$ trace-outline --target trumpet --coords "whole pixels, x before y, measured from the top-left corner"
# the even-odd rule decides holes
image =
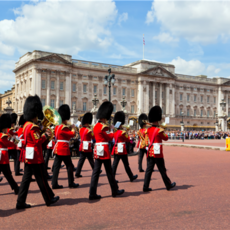
[[[126,130],[127,131],[131,130],[130,129],[130,126],[128,125],[124,126],[123,124],[122,127],[122,128]]]

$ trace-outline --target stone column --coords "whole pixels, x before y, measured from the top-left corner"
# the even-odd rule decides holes
[[[228,115],[228,109],[229,105],[228,102],[228,91],[225,91],[225,96],[226,100],[225,98],[226,102],[226,110],[225,110],[227,117]]]
[[[162,109],[162,83],[159,83],[159,105]]]
[[[218,105],[217,106],[218,116],[222,116],[222,109],[220,105],[221,102],[223,98],[223,93],[221,87],[222,86],[219,86],[218,93]]]
[[[145,82],[145,85],[143,87],[144,98],[143,105],[143,109],[146,114],[148,114],[149,110],[149,82]]]
[[[153,101],[152,102],[152,106],[155,106],[155,82],[151,83],[153,84],[152,91],[153,91],[153,95],[152,99]]]
[[[60,85],[59,80],[60,76],[60,72],[57,72],[56,77],[56,109],[60,108],[59,107],[59,98],[60,98],[59,94],[60,90],[59,91],[60,86],[58,85]]]
[[[173,85],[172,88],[172,102],[171,109],[172,107],[171,114],[174,118],[175,116],[175,85]]]
[[[36,84],[35,82],[35,92],[40,98],[41,96],[41,70],[39,69],[37,69],[35,80]]]
[[[142,87],[143,81],[139,81],[138,84],[138,112],[139,114],[143,112],[143,85]]]
[[[65,95],[65,103],[69,105],[72,110],[71,99],[71,82],[72,74],[68,73],[66,73],[66,80]]]
[[[166,96],[165,101],[166,107],[165,114],[168,116],[170,113],[170,104],[169,89],[169,84],[166,84]]]
[[[50,73],[52,72],[48,71],[47,70],[47,75],[46,82],[47,80],[46,89],[46,105],[50,105]]]

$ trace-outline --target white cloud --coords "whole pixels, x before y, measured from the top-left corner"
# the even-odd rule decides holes
[[[178,39],[173,37],[168,33],[163,32],[158,35],[153,37],[153,39],[158,40],[162,43],[167,43],[176,42],[180,41]]]
[[[35,49],[49,51],[66,53],[71,54],[75,54],[82,50],[106,49],[113,41],[109,27],[115,21],[117,14],[116,4],[111,0],[105,1],[57,1],[35,2],[23,5],[23,6],[15,10],[16,18],[15,20],[4,20],[0,21],[0,52],[6,54],[12,55],[15,47],[20,52],[31,51]]]
[[[162,31],[168,31],[172,36],[181,37],[193,42],[210,43],[216,42],[219,38],[225,43],[230,37],[230,31],[229,27],[230,15],[230,2],[221,0],[217,1],[207,1],[203,0],[191,1],[178,1],[166,0],[162,1],[158,0],[154,0],[152,4],[151,10],[147,12],[146,23],[150,23],[155,20],[162,25]]]
[[[118,21],[118,25],[121,25],[121,22],[125,21],[123,22],[127,21],[128,17],[128,13],[124,13],[120,15]]]

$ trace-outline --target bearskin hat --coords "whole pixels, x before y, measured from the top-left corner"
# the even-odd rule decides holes
[[[34,96],[30,96],[26,99],[23,110],[24,118],[27,122],[28,121],[32,119],[40,116],[42,112],[42,104],[39,97],[36,95]]]
[[[115,126],[116,122],[118,122],[119,120],[119,123],[120,121],[122,126],[125,122],[125,115],[123,111],[119,111],[115,113],[113,123]]]
[[[103,102],[99,108],[96,116],[97,119],[104,119],[109,120],[113,111],[113,104],[111,102],[107,101],[105,102]]]
[[[155,106],[151,108],[149,112],[148,118],[149,122],[154,122],[163,120],[162,119],[162,110],[160,106]]]
[[[147,121],[148,118],[146,114],[143,113],[139,116],[138,121],[138,122],[141,128],[143,128],[143,127],[145,124],[144,120],[145,121]]]
[[[69,120],[70,118],[70,109],[69,105],[65,104],[64,104],[60,106],[58,110],[58,112],[60,115],[62,119],[62,121]]]
[[[10,114],[2,114],[0,118],[0,131],[1,131],[6,128],[11,128],[11,118]]]
[[[13,113],[9,116],[11,116],[11,124],[16,124],[18,115],[15,113]]]
[[[26,122],[26,120],[25,120],[23,115],[22,114],[19,120],[19,126],[23,126]]]
[[[85,113],[82,119],[82,125],[89,124],[93,123],[92,122],[93,117],[92,113],[88,112],[86,113]]]

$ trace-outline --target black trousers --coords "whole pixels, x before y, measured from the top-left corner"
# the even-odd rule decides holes
[[[26,201],[27,196],[32,175],[34,175],[37,183],[39,187],[46,204],[49,205],[51,200],[54,196],[54,194],[49,185],[47,181],[46,172],[46,168],[44,163],[42,164],[25,164],[24,170],[24,174],[23,176],[21,185],[19,191],[17,202],[20,204],[24,204]]]
[[[171,182],[167,175],[165,165],[164,158],[160,158],[148,157],[147,160],[147,167],[145,175],[144,184],[144,188],[149,188],[150,181],[154,166],[156,164],[160,173],[167,189],[168,188],[171,186]]]
[[[94,167],[91,180],[90,193],[92,196],[97,194],[97,188],[100,172],[102,164],[104,164],[105,169],[107,176],[107,177],[109,181],[112,193],[113,194],[115,194],[118,189],[118,186],[115,180],[114,176],[112,172],[111,161],[111,159],[105,160],[95,159]]]
[[[142,166],[142,162],[143,160],[144,154],[147,154],[147,150],[145,149],[140,149],[139,154],[138,164],[138,168],[139,170],[143,170]]]
[[[15,175],[19,174],[20,172],[20,163],[19,158],[20,154],[20,150],[12,149],[10,150],[8,150],[9,158],[10,156],[13,160],[14,158],[14,167]]]
[[[94,165],[93,154],[92,152],[80,152],[80,158],[78,162],[76,173],[75,175],[78,176],[76,175],[80,175],[83,165],[86,159],[87,158],[92,168],[93,169],[94,169]]]
[[[112,169],[114,177],[115,177],[116,172],[118,164],[120,160],[120,158],[123,162],[126,172],[128,175],[131,181],[132,177],[133,179],[133,174],[130,168],[128,160],[128,155],[120,155],[116,154],[115,153],[114,158]]]
[[[68,176],[68,180],[69,186],[73,184],[74,180],[73,171],[73,164],[71,158],[71,156],[64,156],[56,155],[54,162],[53,168],[53,172],[52,185],[54,186],[58,185],[58,179],[59,171],[61,166],[62,160],[65,164],[67,169]]]
[[[49,158],[51,157],[52,153],[53,150],[51,149],[46,149],[45,163],[46,167],[48,167]]]
[[[12,172],[11,172],[9,164],[0,164],[0,173],[2,172],[5,177],[10,185],[12,190],[18,189],[18,185],[17,184],[12,176]]]

